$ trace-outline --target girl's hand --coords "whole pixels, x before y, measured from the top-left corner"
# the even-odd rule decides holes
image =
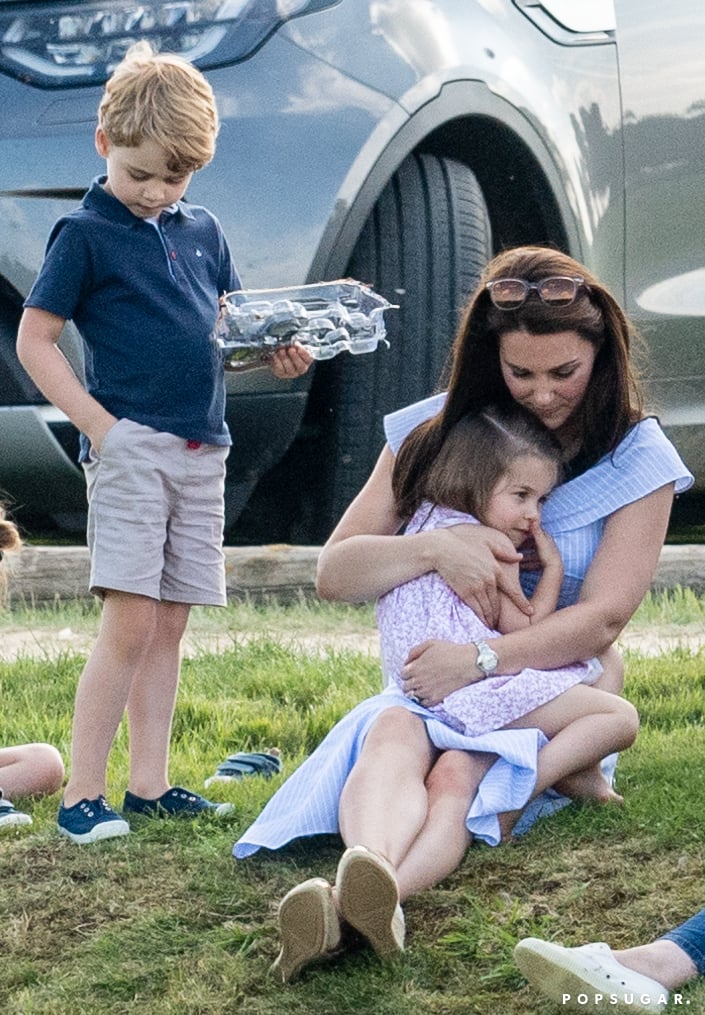
[[[463,645],[432,639],[422,643],[411,650],[402,672],[402,688],[405,694],[415,697],[426,707],[437,704],[449,694],[482,678],[482,675],[473,664],[478,652],[472,645]]]
[[[535,549],[535,553],[539,564],[545,569],[549,567],[562,567],[562,560],[558,549],[554,540],[546,531],[542,529],[538,521],[533,521],[531,527],[531,532]]]
[[[292,344],[282,347],[273,352],[269,361],[269,365],[273,374],[280,379],[293,379],[306,373],[313,361],[312,357],[306,349],[297,342],[293,342]]]
[[[469,523],[436,530],[427,534],[433,537],[433,568],[453,590],[478,616],[490,628],[496,628],[499,615],[500,590],[527,616],[531,615],[532,608],[521,589],[518,580],[514,580],[500,564],[505,563],[515,564],[521,560],[521,555],[506,536],[494,529]]]

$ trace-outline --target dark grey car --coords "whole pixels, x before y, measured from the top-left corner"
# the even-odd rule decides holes
[[[131,41],[144,36],[193,60],[209,75],[224,120],[215,162],[195,176],[188,198],[211,208],[222,221],[246,287],[283,286],[351,276],[369,284],[401,309],[388,313],[390,348],[356,358],[344,353],[285,386],[264,370],[229,375],[228,417],[235,442],[229,463],[228,512],[237,539],[320,541],[364,480],[383,442],[380,420],[384,412],[430,392],[437,384],[461,303],[490,252],[520,242],[552,243],[571,252],[607,281],[640,326],[650,346],[652,389],[662,420],[705,487],[705,356],[698,329],[705,313],[702,210],[705,8],[693,0],[675,0],[665,9],[651,0],[591,0],[199,0],[165,3],[19,3],[0,0],[0,461],[0,485],[11,497],[19,517],[81,527],[85,497],[73,426],[43,400],[17,363],[13,344],[22,301],[36,274],[51,223],[80,200],[89,181],[103,169],[93,147],[95,112],[104,79]],[[65,348],[80,370],[75,333],[67,326]]]

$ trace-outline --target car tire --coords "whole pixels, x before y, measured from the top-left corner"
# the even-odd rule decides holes
[[[321,479],[313,513],[302,522],[315,541],[323,541],[366,480],[384,443],[383,417],[388,412],[426,396],[438,389],[457,325],[459,312],[491,255],[491,231],[487,206],[480,186],[470,167],[456,160],[431,154],[413,154],[405,160],[383,191],[363,229],[345,273],[368,284],[400,309],[385,312],[389,347],[359,357],[344,352],[329,363],[317,367],[308,416],[315,415],[319,440],[314,467]]]

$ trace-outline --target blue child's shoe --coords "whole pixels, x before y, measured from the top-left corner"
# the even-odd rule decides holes
[[[110,807],[104,796],[101,795],[92,800],[85,798],[70,807],[60,806],[57,821],[58,829],[61,834],[78,844],[86,844],[110,838],[127,835],[130,831],[130,825]]]
[[[4,797],[0,789],[0,829],[7,827],[13,827],[32,824],[32,819],[30,815],[16,809],[10,800]]]
[[[151,816],[166,817],[177,816],[192,817],[207,813],[211,813],[218,816],[223,816],[232,812],[234,807],[232,803],[224,803],[218,804],[210,801],[199,795],[181,787],[173,787],[156,799],[145,799],[126,790],[123,806],[123,811]]]
[[[215,773],[205,780],[204,784],[206,788],[215,783],[242,779],[247,776],[260,775],[269,778],[281,772],[283,767],[279,750],[275,747],[264,753],[252,752],[242,752],[230,755],[222,763],[218,765]]]

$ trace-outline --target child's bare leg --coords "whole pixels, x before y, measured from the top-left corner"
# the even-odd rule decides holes
[[[64,790],[64,804],[69,808],[83,798],[93,799],[106,791],[106,772],[108,755],[127,703],[134,674],[142,661],[145,648],[149,646],[154,628],[155,602],[147,597],[122,592],[108,591],[105,598],[99,634],[79,681],[74,712],[70,778]]]
[[[594,683],[589,686],[617,695],[622,695],[624,683],[624,663],[621,655],[614,646],[611,646],[598,658],[603,667],[603,671]]]
[[[597,688],[577,685],[546,704],[510,724],[507,728],[540,728],[549,738],[549,743],[539,752],[536,783],[532,799],[549,787],[560,786],[562,791],[569,775],[572,780],[573,794],[596,799],[602,802],[621,800],[605,780],[599,767],[600,760],[615,751],[623,750],[634,742],[638,729],[638,715],[635,708],[623,698]],[[504,836],[509,832],[519,815],[515,812],[501,816],[500,825]]]
[[[181,640],[187,624],[190,610],[189,605],[164,601],[155,604],[155,624],[149,647],[134,674],[127,703],[130,737],[130,765],[129,788],[133,793],[145,799],[155,800],[169,789],[168,766],[172,723],[180,676]]]
[[[623,798],[616,794],[605,778],[599,763],[581,772],[575,772],[560,780],[555,786],[558,792],[575,799],[590,798],[603,802],[623,802]],[[622,655],[612,646],[599,657],[604,670],[591,687],[616,695],[621,695],[624,684],[624,666]]]
[[[63,782],[64,774],[63,762],[57,749],[47,743],[32,743],[0,748],[0,789],[6,797],[11,798],[18,796],[50,794],[58,790]]]

